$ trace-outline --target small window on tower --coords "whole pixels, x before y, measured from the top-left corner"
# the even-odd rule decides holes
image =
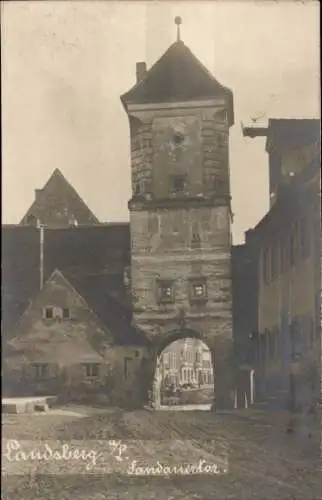
[[[202,278],[194,278],[190,280],[190,301],[192,302],[207,301],[207,286],[206,279],[201,277]]]
[[[173,303],[174,301],[174,286],[173,281],[165,280],[158,280],[157,285],[157,292],[158,296],[157,298],[159,303]]]
[[[218,193],[222,193],[224,188],[224,180],[219,177],[215,177],[213,183],[213,187],[214,191]]]
[[[173,141],[176,146],[180,146],[184,141],[184,135],[180,132],[175,132],[173,136]]]
[[[172,189],[173,193],[183,193],[185,189],[185,176],[183,175],[174,175],[176,176],[172,176],[171,181],[172,179]]]
[[[227,137],[226,135],[222,133],[218,133],[216,136],[216,141],[218,145],[220,148],[224,147],[227,143]]]

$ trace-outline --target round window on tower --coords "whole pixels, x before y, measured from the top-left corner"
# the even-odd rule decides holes
[[[176,131],[173,136],[173,141],[176,146],[180,146],[184,141],[184,136],[181,132],[177,131]]]

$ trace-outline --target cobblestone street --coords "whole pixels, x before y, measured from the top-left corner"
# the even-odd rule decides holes
[[[55,470],[52,464],[37,464],[31,473],[11,469],[11,473],[5,476],[3,492],[5,499],[87,499],[155,499],[161,500],[194,499],[202,500],[219,499],[266,499],[271,498],[317,500],[322,496],[322,474],[319,460],[309,447],[303,448],[304,440],[300,444],[295,435],[286,433],[282,415],[268,415],[250,410],[226,414],[214,414],[210,412],[161,412],[108,410],[78,419],[63,414],[35,416],[8,416],[4,418],[4,439],[28,440],[34,443],[44,440],[48,442],[81,443],[83,448],[91,447],[118,440],[128,447],[123,462],[116,463],[115,456],[110,458],[110,464],[115,463],[109,473],[99,471],[91,473],[80,472],[69,462],[60,470]],[[134,459],[139,467],[150,466],[157,463],[169,466],[179,466],[203,462],[207,464],[219,463],[227,453],[227,473],[220,474],[156,475],[128,474]],[[28,466],[20,461],[19,466]]]

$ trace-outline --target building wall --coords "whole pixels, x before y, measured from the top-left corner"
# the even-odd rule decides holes
[[[254,229],[258,255],[258,313],[258,335],[256,339],[256,363],[257,397],[274,398],[276,404],[286,406],[290,405],[298,409],[308,408],[318,397],[320,385],[319,375],[320,371],[321,334],[319,313],[320,291],[320,230],[319,173],[316,171],[309,181],[294,177],[294,186],[290,186],[289,194],[286,200],[281,197],[266,218],[266,222]]]
[[[210,350],[198,339],[188,338],[186,339],[181,339],[172,343],[162,351],[160,363],[160,368],[163,378],[163,384],[168,385],[173,384],[179,386],[189,382],[203,387],[213,385],[214,381],[213,374],[213,364]]]

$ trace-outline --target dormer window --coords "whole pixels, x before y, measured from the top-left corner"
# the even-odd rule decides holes
[[[28,225],[37,226],[37,219],[34,215],[30,214],[29,214],[26,219],[26,222]]]
[[[69,225],[73,227],[77,227],[78,225],[78,221],[77,219],[73,217],[73,219],[72,217],[69,221]]]
[[[175,175],[171,177],[172,185],[172,192],[176,194],[179,194],[184,192],[185,188],[185,184],[186,184],[184,175]]]
[[[43,313],[43,317],[48,320],[61,319],[66,320],[71,318],[71,313],[69,308],[64,308],[58,307],[48,306],[44,308]]]

